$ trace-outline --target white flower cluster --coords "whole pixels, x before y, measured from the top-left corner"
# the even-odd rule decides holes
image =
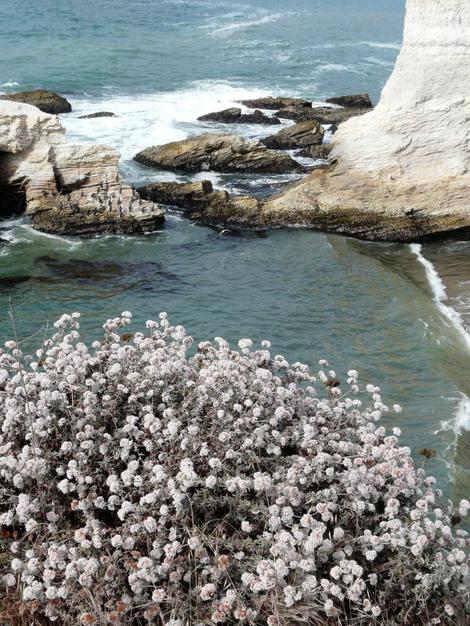
[[[146,332],[123,332],[133,317],[127,312],[105,324],[103,338],[89,347],[79,340],[78,314],[62,317],[35,357],[27,356],[13,340],[0,353],[0,594],[45,619],[62,624],[159,624],[166,626],[243,623],[252,625],[285,626],[297,623],[388,624],[463,624],[470,607],[468,537],[457,523],[469,513],[470,503],[442,503],[433,479],[414,464],[409,448],[400,445],[398,428],[391,435],[377,423],[388,410],[375,386],[360,390],[357,371],[348,371],[347,388],[341,388],[335,374],[323,360],[317,378],[305,366],[271,354],[269,341],[257,351],[250,340],[242,340],[235,351],[221,338],[191,348],[192,341],[182,326],[171,326],[164,313],[158,322],[149,321]]]

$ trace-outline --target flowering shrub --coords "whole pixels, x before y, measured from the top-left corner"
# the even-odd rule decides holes
[[[271,354],[268,341],[257,351],[250,340],[241,340],[236,352],[220,337],[190,352],[191,341],[182,326],[171,326],[164,313],[158,322],[148,321],[146,333],[123,333],[132,316],[127,312],[105,324],[104,337],[89,348],[78,339],[78,314],[63,316],[34,358],[24,355],[14,340],[0,354],[0,510],[3,595],[39,623],[82,624],[152,624],[179,626],[221,623],[277,626],[299,624],[464,624],[470,603],[467,533],[452,528],[451,518],[467,515],[470,503],[437,505],[441,495],[423,469],[415,466],[408,448],[399,445],[399,429],[390,434],[376,423],[387,410],[376,387],[359,388],[356,371],[349,371],[346,392],[324,361],[316,379],[305,366]]]

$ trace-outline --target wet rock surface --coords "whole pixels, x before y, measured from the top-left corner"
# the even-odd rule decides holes
[[[368,93],[364,93],[360,94],[350,95],[336,97],[332,98],[326,100],[327,103],[332,104],[338,105],[347,108],[373,108],[372,102]]]
[[[296,153],[296,156],[308,158],[328,160],[332,149],[332,144],[321,144],[319,145],[311,145],[303,149]]]
[[[214,191],[212,183],[208,180],[203,180],[189,183],[165,182],[153,183],[137,189],[140,197],[146,200],[161,204],[180,208],[187,211],[191,211],[202,207],[213,201],[223,202],[228,200],[229,194],[224,191]]]
[[[211,171],[231,173],[267,173],[278,174],[306,172],[308,170],[291,158],[288,154],[267,149],[260,141],[249,141],[234,135],[224,134],[204,134],[199,136],[163,145],[148,148],[139,153],[134,157],[136,161],[148,166],[161,169],[189,172]]]
[[[287,107],[276,112],[275,115],[282,119],[290,119],[297,122],[306,121],[316,121],[322,124],[339,124],[353,117],[359,116],[369,112],[372,109],[366,108],[344,108],[322,107],[307,108],[303,107]]]
[[[241,109],[237,108],[230,108],[225,110],[204,115],[198,118],[198,121],[207,122],[212,122],[230,124],[251,124],[272,125],[276,125],[280,124],[280,120],[275,117],[270,117],[266,115],[259,110],[255,110],[254,113],[242,113]]]
[[[241,100],[240,103],[249,108],[253,108],[273,110],[289,107],[312,107],[312,102],[300,98],[278,97],[269,96],[267,97],[262,97],[254,99]]]
[[[115,113],[111,112],[103,111],[99,112],[97,112],[80,116],[79,115],[79,119],[89,119],[102,118],[117,117]]]
[[[208,225],[220,227],[230,227],[234,225],[233,216],[242,213],[256,214],[260,205],[260,200],[252,196],[232,195],[223,190],[214,190],[212,183],[207,180],[193,183],[183,183],[167,182],[151,184],[138,189],[140,195],[144,198],[166,205],[182,209],[190,219]]]
[[[45,90],[33,90],[35,91],[22,92],[0,96],[0,100],[5,100],[27,104],[37,107],[42,112],[50,114],[58,114],[72,112],[72,105],[63,97],[56,93]]]
[[[299,148],[304,148],[313,145],[317,145],[322,143],[324,135],[324,131],[320,123],[314,120],[311,120],[298,123],[283,129],[275,135],[264,138],[260,141],[269,149],[287,150]]]

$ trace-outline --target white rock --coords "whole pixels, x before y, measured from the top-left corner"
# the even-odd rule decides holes
[[[60,123],[57,117],[45,114],[34,106],[7,101],[0,101],[0,151],[15,154],[26,150],[36,144],[56,145],[65,142],[65,130]]]
[[[92,234],[97,232],[110,233],[122,232],[129,233],[147,232],[161,225],[163,221],[163,211],[153,203],[141,201],[136,193],[121,178],[118,171],[119,154],[115,149],[100,145],[72,145],[65,142],[65,131],[57,117],[42,113],[35,106],[0,100],[0,214],[7,211],[13,197],[23,196],[26,212],[32,216],[33,226],[38,229],[61,234]],[[2,203],[1,193],[6,194],[6,200]]]
[[[410,240],[470,227],[470,148],[470,2],[466,0],[408,0],[403,45],[394,70],[384,89],[379,103],[373,111],[360,117],[355,117],[341,125],[335,136],[331,159],[337,159],[336,167],[326,173],[316,172],[296,187],[268,203],[265,208],[264,219],[269,222],[285,222],[308,223],[331,231],[355,234],[366,238]]]

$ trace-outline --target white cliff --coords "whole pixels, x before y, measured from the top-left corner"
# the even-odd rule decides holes
[[[136,192],[122,180],[118,172],[119,154],[114,148],[98,145],[71,145],[66,142],[65,131],[57,117],[43,113],[33,106],[0,100],[0,214],[22,210],[30,214],[34,228],[59,234],[132,233],[148,232],[162,225],[163,211],[152,203],[141,200]]]
[[[290,190],[266,204],[257,221],[267,223],[305,223],[336,232],[350,233],[367,238],[409,240],[456,231],[470,232],[470,73],[470,2],[466,0],[408,0],[403,45],[394,70],[384,89],[379,103],[372,112],[341,124],[334,138],[332,157],[335,164],[325,172],[316,172]]]

